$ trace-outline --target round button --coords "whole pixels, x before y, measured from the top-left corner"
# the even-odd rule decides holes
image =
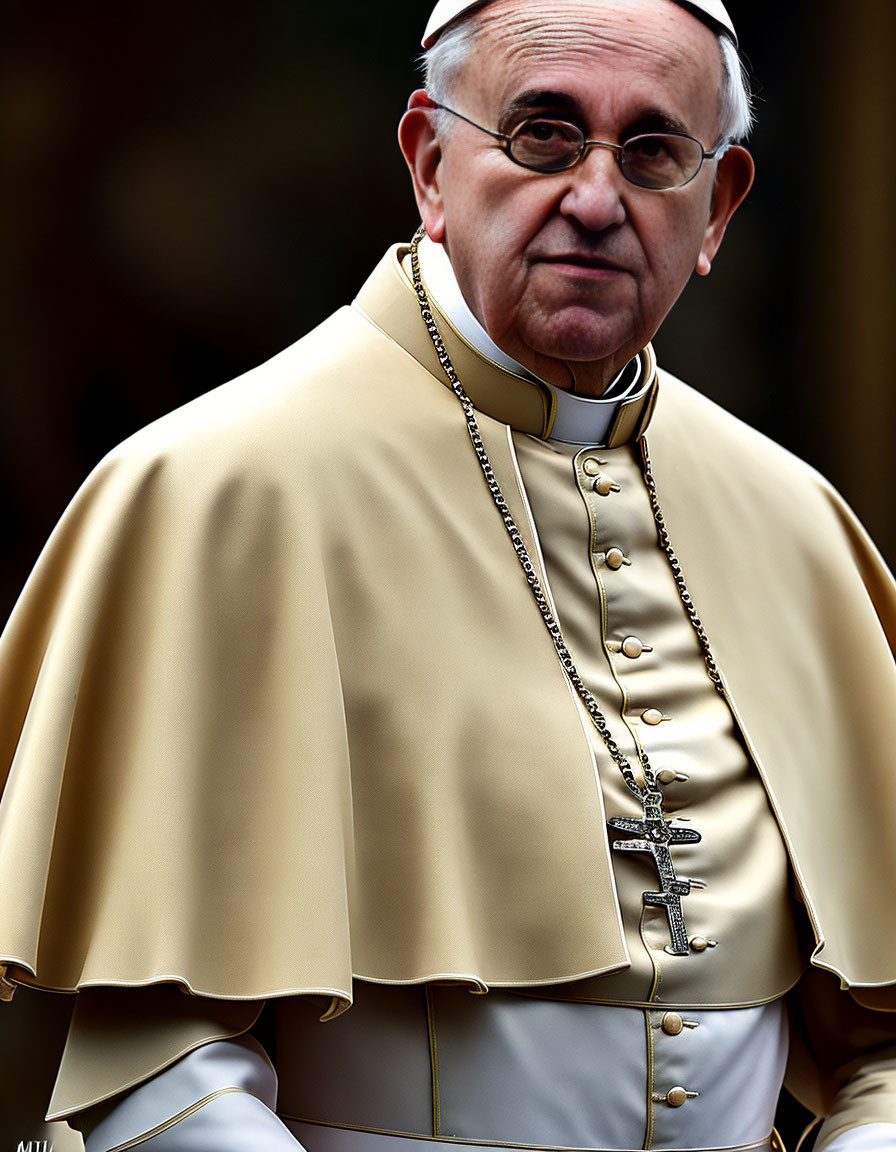
[[[689,942],[691,949],[697,952],[701,952],[707,949],[710,943],[708,939],[698,935],[691,938]]]
[[[676,1086],[669,1090],[666,1096],[666,1100],[671,1107],[679,1107],[683,1105],[688,1098],[687,1090],[680,1086]]]
[[[679,1034],[683,1031],[684,1025],[682,1017],[678,1013],[672,1012],[666,1012],[662,1020],[662,1029],[666,1034],[674,1036]]]
[[[622,550],[617,547],[611,547],[606,554],[606,563],[608,567],[614,570],[620,569],[626,563],[626,557]]]
[[[598,475],[595,480],[594,489],[597,493],[603,496],[609,495],[613,490],[618,490],[618,486],[608,475]]]
[[[664,785],[667,785],[673,782],[677,779],[677,773],[670,769],[663,769],[657,773],[657,781]]]
[[[637,637],[629,636],[622,641],[621,650],[624,655],[631,659],[635,659],[639,657],[644,650],[643,644]]]
[[[585,459],[582,465],[583,472],[587,475],[592,476],[596,476],[600,473],[601,462],[596,458],[590,457]]]
[[[666,718],[661,711],[655,708],[649,708],[641,713],[641,718],[644,723],[653,726],[659,725]]]

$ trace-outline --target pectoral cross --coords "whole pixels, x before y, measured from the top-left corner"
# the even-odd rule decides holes
[[[661,890],[643,892],[644,905],[664,907],[668,919],[672,942],[665,950],[675,955],[687,955],[689,950],[688,938],[680,897],[690,894],[691,881],[677,878],[669,847],[674,844],[695,843],[701,840],[701,834],[692,829],[676,828],[664,816],[661,805],[663,796],[658,792],[649,790],[641,795],[644,812],[644,818],[613,817],[606,822],[614,829],[640,838],[629,840],[617,840],[612,843],[612,850],[646,852],[652,855],[658,873]]]

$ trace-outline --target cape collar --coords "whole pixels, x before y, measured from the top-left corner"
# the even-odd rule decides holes
[[[424,272],[437,281],[430,302],[446,348],[465,389],[478,410],[518,430],[541,438],[613,448],[639,437],[645,430],[656,402],[657,382],[655,360],[650,344],[639,355],[638,383],[632,388],[623,388],[621,397],[587,398],[567,393],[538,378],[495,346],[467,307],[458,307],[459,289],[453,298],[449,287],[454,275],[447,279],[437,262],[433,274],[432,245]],[[382,330],[395,340],[448,387],[448,383],[421,319],[416,297],[405,267],[408,247],[398,245],[388,253],[359,293],[355,304]]]

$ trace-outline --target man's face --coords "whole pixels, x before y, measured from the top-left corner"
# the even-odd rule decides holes
[[[430,237],[444,242],[467,303],[498,345],[538,373],[568,387],[570,369],[585,391],[599,391],[618,369],[650,340],[696,266],[707,272],[733,205],[719,228],[712,197],[718,162],[708,162],[687,187],[661,193],[627,184],[610,149],[594,148],[576,168],[548,175],[530,172],[512,163],[489,136],[452,117],[447,138],[431,142],[428,186],[421,198],[421,163],[417,166],[418,199]],[[507,133],[533,112],[574,121],[588,138],[620,143],[641,132],[674,130],[691,134],[709,151],[717,144],[722,66],[716,36],[690,14],[666,0],[498,0],[483,11],[484,31],[450,98],[451,107],[483,125]]]

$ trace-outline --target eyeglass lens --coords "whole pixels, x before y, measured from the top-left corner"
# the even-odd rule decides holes
[[[655,189],[669,189],[688,182],[699,169],[703,158],[703,146],[691,137],[667,134],[645,134],[626,140],[618,154],[621,168],[626,179],[640,186]],[[543,119],[533,119],[523,123],[511,137],[509,147],[513,159],[524,166],[543,172],[559,171],[574,165],[580,158],[585,137],[573,123]]]

